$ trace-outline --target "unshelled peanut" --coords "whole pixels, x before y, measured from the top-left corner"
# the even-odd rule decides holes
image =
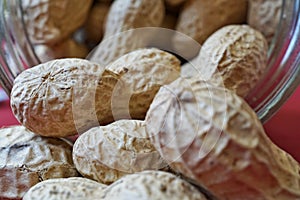
[[[42,44],[34,45],[34,48],[35,52],[39,59],[42,63],[56,59],[61,58],[84,58],[88,55],[88,50],[86,46],[78,43],[72,39],[66,39],[66,40],[60,43],[53,45]]]
[[[70,37],[72,33],[84,23],[87,17],[90,8],[93,0],[63,0],[65,1],[57,0],[21,0],[25,25],[28,35],[30,39],[33,44],[50,44],[52,45],[58,42],[60,42],[66,38]]]
[[[31,132],[22,126],[13,126],[0,129],[0,199],[21,199],[22,197],[29,188],[42,181],[54,178],[73,177],[79,175],[73,164],[72,157],[72,144],[64,140],[56,138],[48,138],[42,137]]]
[[[128,200],[126,199],[135,200],[165,200],[169,199],[176,200],[206,200],[206,197],[193,186],[187,182],[179,178],[172,174],[166,172],[158,171],[144,171],[142,172],[125,176],[111,185],[107,188],[103,197],[103,200]]]
[[[262,32],[266,38],[269,44],[270,44],[275,35],[276,31],[279,26],[280,17],[282,10],[284,1],[280,0],[249,0],[248,12],[247,21],[250,26]]]
[[[145,124],[143,121],[133,120],[120,120],[106,126],[94,127],[86,132],[78,138],[74,145],[73,152],[73,160],[77,169],[83,176],[97,181],[102,183],[109,184],[114,182],[125,175],[146,170],[156,170],[165,168],[167,165],[156,150],[151,143],[145,128]]]
[[[133,51],[119,58],[107,66],[106,69],[120,75],[121,77],[114,89],[112,97],[112,110],[115,119],[133,118],[134,119],[144,119],[147,111],[156,93],[162,85],[168,84],[178,78],[180,74],[180,62],[176,57],[171,54],[161,50],[153,48],[141,49]]]
[[[93,5],[85,23],[84,28],[85,37],[87,42],[88,43],[92,45],[94,44],[98,44],[101,40],[103,36],[104,32],[104,27],[107,15],[110,7],[110,3],[108,2],[103,2],[101,3],[97,3]]]
[[[105,189],[107,186],[85,178],[78,177],[74,178],[68,178],[52,179],[41,182],[32,187],[28,192],[24,195],[23,200],[84,200],[95,200],[95,199],[99,200],[103,194]]]
[[[118,81],[119,75],[104,69],[101,65],[82,59],[71,58],[73,59],[58,59],[41,64],[24,71],[15,79],[13,88],[11,94],[11,106],[14,114],[21,123],[30,130],[36,133],[44,136],[63,137],[77,134],[100,124],[106,124],[114,121],[111,109],[111,97],[114,86]]]
[[[224,88],[211,85],[207,82],[194,79],[178,79],[169,85],[161,88],[157,94],[147,114],[146,120],[147,130],[152,137],[155,146],[164,158],[169,161],[172,168],[193,180],[198,184],[203,186],[211,192],[219,199],[242,200],[251,200],[255,199],[266,200],[273,200],[278,199],[283,200],[300,199],[300,168],[298,163],[288,154],[272,143],[265,133],[262,125],[255,113],[244,100],[231,91]]]
[[[202,45],[206,39],[214,32],[220,28],[226,25],[233,24],[240,24],[246,22],[247,10],[247,0],[216,0],[212,1],[208,0],[187,0],[184,5],[180,14],[177,25],[176,30],[187,35]],[[190,45],[192,42],[190,38],[183,36],[179,34],[176,34],[173,39],[174,48],[176,52],[180,55],[184,57],[189,59],[197,55],[197,54],[200,49],[191,49]]]
[[[205,80],[209,80],[213,83],[219,86],[223,86],[235,92],[242,97],[246,97],[247,95],[255,86],[262,77],[265,71],[267,64],[267,55],[268,47],[267,42],[263,35],[258,31],[246,25],[230,25],[222,28],[215,32],[206,40],[201,49],[199,55],[188,64],[190,66],[183,66],[183,76],[188,76],[189,70],[193,72],[189,74]]]
[[[111,6],[106,21],[104,37],[101,43],[94,49],[92,53],[89,57],[89,60],[99,63],[103,65],[106,65],[123,55],[137,49],[146,47],[149,42],[152,38],[155,32],[151,31],[146,31],[140,30],[137,28],[148,27],[156,27],[160,26],[163,20],[165,11],[163,0],[138,0],[140,1],[132,0],[115,0]]]

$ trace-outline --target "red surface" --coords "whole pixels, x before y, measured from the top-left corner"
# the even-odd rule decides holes
[[[265,124],[265,129],[267,133],[274,142],[279,146],[291,154],[295,158],[300,162],[300,131],[299,133],[300,127],[300,86],[292,97],[291,97],[274,117]],[[12,113],[10,108],[9,101],[0,102],[0,127],[18,124],[17,120],[14,117]]]

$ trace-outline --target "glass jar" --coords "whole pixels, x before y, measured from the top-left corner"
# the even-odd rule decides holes
[[[250,105],[255,111],[263,123],[279,110],[282,105],[295,90],[300,83],[300,0],[285,0],[278,29],[270,48],[269,53],[267,71],[265,75],[251,92],[246,99]],[[0,42],[1,46],[0,51],[0,83],[8,95],[12,88],[14,78],[21,72],[27,68],[41,63],[39,59],[35,53],[32,45],[28,37],[22,16],[22,8],[20,4],[20,0],[2,0],[0,4]]]

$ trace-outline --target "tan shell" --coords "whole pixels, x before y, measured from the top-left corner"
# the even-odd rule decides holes
[[[101,64],[105,66],[119,57],[123,55],[139,48],[143,48],[147,46],[147,45],[154,35],[155,31],[136,30],[134,29],[145,27],[156,27],[160,26],[163,20],[165,11],[163,0],[138,0],[140,1],[132,0],[115,0],[112,5],[107,16],[106,24],[105,29],[104,38],[100,44],[94,49],[89,59],[93,61]]]
[[[169,199],[176,200],[206,200],[205,196],[198,191],[194,186],[170,173],[158,171],[144,171],[136,174],[128,175],[117,181],[106,189],[105,194],[103,199],[108,200],[146,200],[165,200]]]
[[[94,63],[81,59],[60,59],[47,62],[26,70],[19,75],[15,80],[11,95],[11,106],[14,114],[19,121],[30,130],[40,135],[60,137],[74,135],[95,126],[99,125],[98,121],[102,124],[106,124],[113,121],[111,109],[111,95],[115,84],[119,77],[115,74]]]
[[[213,0],[215,1],[207,0],[187,0],[185,3],[178,20],[176,30],[187,35],[201,44],[213,33],[220,28],[226,25],[233,24],[238,24],[246,22],[247,8],[247,0]],[[183,55],[187,58],[191,58],[197,55],[197,54],[200,49],[191,49],[190,45],[192,45],[190,39],[179,34],[176,34],[173,40],[175,50],[178,51],[181,56]]]
[[[97,3],[92,7],[84,26],[85,35],[87,42],[92,43],[96,43],[96,44],[100,42],[103,36],[104,32],[104,27],[106,19],[106,17],[110,7],[110,3]]]
[[[209,37],[203,45],[197,59],[199,64],[196,68],[199,72],[198,74],[205,80],[209,80],[209,79],[217,85],[225,87],[235,92],[242,97],[245,97],[251,89],[255,86],[262,76],[265,70],[267,61],[267,53],[268,47],[267,42],[263,35],[259,32],[246,25],[230,25],[222,28]]]
[[[248,16],[247,21],[250,26],[258,30],[263,33],[263,34],[266,38],[269,44],[271,42],[276,32],[276,30],[279,24],[281,12],[282,12],[283,1],[281,0],[249,0],[248,12]]]
[[[0,129],[0,195],[0,199],[5,198],[21,198],[29,188],[41,181],[53,178],[57,178],[79,176],[74,166],[72,159],[72,145],[64,140],[55,138],[45,138],[34,134],[22,126],[14,126]]]
[[[207,82],[192,79],[188,80],[178,79],[158,92],[147,114],[146,121],[148,134],[153,135],[153,143],[164,158],[170,162],[173,169],[192,179],[197,183],[202,185],[214,194],[218,199],[245,200],[259,199],[264,200],[287,200],[300,198],[300,184],[299,164],[292,157],[272,143],[266,135],[260,122],[255,113],[244,100],[229,90],[211,85]]]
[[[147,111],[155,95],[161,86],[170,83],[179,77],[180,73],[180,61],[173,55],[161,50],[152,48],[148,49],[140,49],[127,54],[121,57],[105,68],[117,74],[123,74],[120,80],[116,85],[112,97],[112,110],[115,119],[133,118],[134,119],[144,119]]]
[[[45,62],[56,59],[61,58],[83,58],[87,56],[88,52],[88,50],[86,46],[78,43],[72,39],[68,39],[60,43],[53,45],[49,45],[43,44],[35,45],[34,48],[35,52],[39,59],[42,63]]]
[[[104,190],[107,186],[85,178],[75,177],[77,178],[64,178],[47,180],[37,184],[34,186],[24,195],[23,200],[84,200],[91,200],[100,199],[104,192]]]
[[[160,26],[162,28],[158,29],[157,28],[157,33],[155,37],[153,37],[147,46],[149,47],[153,47],[165,50],[172,51],[173,47],[172,43],[172,39],[175,33],[175,29],[178,17],[177,15],[171,12],[167,11],[165,15],[164,19]]]
[[[149,169],[161,169],[167,166],[167,165],[153,146],[150,141],[145,130],[145,125],[143,121],[129,120],[120,120],[106,126],[94,127],[86,132],[78,138],[74,145],[73,152],[73,160],[78,171],[85,177],[93,179],[99,182],[108,184],[117,180],[127,174],[141,171]]]
[[[63,0],[65,1],[57,0],[22,0],[22,7],[24,14],[24,20],[27,31],[32,43],[37,44],[53,44],[63,40],[63,39],[68,37],[78,28],[83,24],[87,16],[93,0]]]

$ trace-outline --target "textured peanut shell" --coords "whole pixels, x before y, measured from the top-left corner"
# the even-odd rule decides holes
[[[153,146],[150,141],[145,130],[145,125],[143,121],[129,120],[120,120],[106,126],[94,127],[86,132],[78,138],[74,145],[73,152],[73,160],[78,171],[85,177],[90,178],[102,183],[109,184],[114,182],[126,174],[153,169],[162,169],[167,165]]]
[[[104,32],[104,26],[106,18],[108,12],[110,7],[110,3],[96,3],[91,9],[88,16],[84,26],[85,35],[86,39],[89,43],[96,43],[100,42],[103,36]]]
[[[57,0],[22,0],[22,9],[24,13],[24,20],[27,32],[33,44],[53,44],[63,40],[63,39],[68,37],[78,28],[84,23],[87,17],[90,7],[92,3],[92,0],[63,0],[65,1]]]
[[[172,44],[172,39],[175,33],[175,30],[174,32],[176,25],[178,16],[175,14],[171,12],[167,11],[163,20],[161,24],[159,29],[155,30],[157,31],[155,37],[153,37],[147,46],[149,47],[153,47],[164,50],[168,50],[172,52],[173,47]]]
[[[178,200],[206,200],[205,196],[198,191],[194,186],[170,173],[158,171],[144,171],[139,173],[128,175],[117,181],[108,187],[105,191],[103,198],[105,200],[128,200],[126,199],[135,200],[163,200],[167,199]]]
[[[102,41],[93,51],[89,59],[93,61],[101,64],[105,66],[106,65],[123,55],[139,48],[143,48],[147,46],[147,45],[155,34],[155,31],[151,31],[135,30],[134,29],[145,27],[156,27],[160,26],[163,20],[165,11],[163,0],[138,0],[140,1],[132,0],[115,0],[111,6],[106,21],[104,37]]]
[[[176,57],[169,53],[154,48],[140,49],[129,53],[119,58],[105,68],[117,74],[122,74],[122,76],[114,89],[112,97],[112,108],[115,119],[129,118],[136,119],[144,119],[147,111],[155,95],[161,86],[170,83],[179,77],[180,73],[180,62]]]
[[[17,119],[26,127],[36,133],[45,136],[50,136],[61,137],[73,135],[83,132],[91,127],[99,125],[98,121],[102,124],[106,124],[114,121],[112,116],[111,107],[111,95],[115,84],[118,80],[119,76],[107,70],[97,64],[81,59],[59,59],[47,62],[26,70],[21,73],[15,80],[11,95],[11,104],[12,110]]]
[[[68,39],[64,41],[54,45],[49,45],[43,44],[35,45],[34,48],[35,52],[39,59],[42,63],[45,62],[56,59],[61,58],[83,58],[87,56],[88,52],[88,50],[86,46],[78,43],[72,39]]]
[[[245,25],[230,25],[220,29],[210,36],[203,45],[197,59],[198,61],[196,68],[202,78],[206,80],[210,80],[219,86],[223,86],[235,92],[242,97],[245,97],[251,89],[255,86],[262,76],[265,70],[267,61],[267,54],[268,46],[266,40],[262,34],[249,26]]]
[[[247,21],[250,26],[258,30],[263,33],[263,34],[266,38],[269,44],[271,42],[275,34],[280,20],[281,10],[283,5],[283,1],[281,0],[249,0],[248,12]]]
[[[103,194],[104,190],[107,186],[85,178],[75,177],[77,178],[64,178],[47,180],[37,184],[34,186],[24,195],[23,200],[84,200],[82,199],[88,200],[92,200],[99,199]]]
[[[39,182],[49,179],[57,178],[78,176],[78,173],[74,166],[72,159],[72,145],[62,139],[52,138],[45,138],[34,134],[22,126],[14,126],[0,129],[0,195],[0,199],[4,198],[13,199],[21,198],[28,189]]]
[[[188,80],[178,79],[158,92],[147,114],[146,122],[148,134],[153,135],[154,144],[163,157],[171,163],[172,168],[190,178],[200,185],[202,185],[220,199],[238,200],[242,199],[249,200],[255,199],[266,200],[287,200],[300,198],[300,185],[299,164],[292,157],[272,143],[266,135],[261,124],[254,111],[248,106],[244,100],[229,90],[211,85],[207,82],[192,79]]]
[[[190,37],[202,45],[206,39],[213,33],[220,28],[226,25],[233,24],[238,24],[246,22],[247,8],[247,0],[213,0],[215,1],[207,0],[187,0],[184,5],[180,13],[176,28],[176,30]],[[173,40],[175,50],[183,53],[187,58],[191,58],[196,56],[197,51],[189,49],[191,41],[186,37],[176,34]]]

